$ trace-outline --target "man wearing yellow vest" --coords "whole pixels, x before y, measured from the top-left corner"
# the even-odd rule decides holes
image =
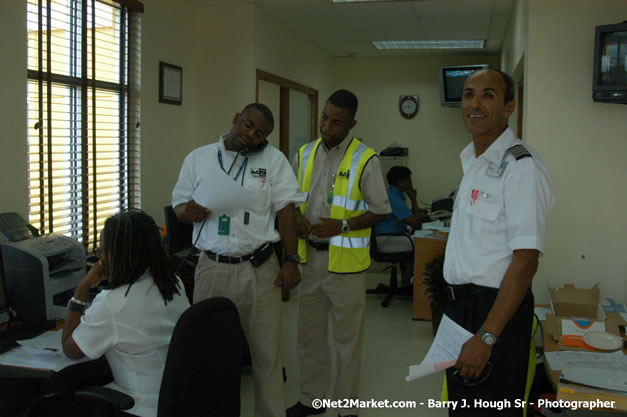
[[[359,140],[347,135],[356,124],[357,97],[349,91],[339,90],[331,95],[322,112],[320,123],[321,137],[301,147],[293,162],[293,167],[307,201],[296,209],[302,281],[298,293],[297,353],[300,365],[300,398],[295,405],[287,409],[287,417],[302,417],[326,412],[315,400],[328,398],[331,367],[331,354],[328,341],[328,315],[331,311],[337,367],[334,390],[331,400],[358,399],[365,306],[365,272],[370,265],[369,242],[372,226],[386,218],[391,211],[378,159],[374,151]],[[357,409],[338,409],[339,416],[357,416]]]

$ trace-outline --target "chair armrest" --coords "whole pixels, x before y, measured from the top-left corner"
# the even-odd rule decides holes
[[[134,399],[128,395],[110,388],[98,386],[86,386],[76,390],[73,394],[74,398],[98,403],[112,408],[118,410],[128,410],[134,406]]]

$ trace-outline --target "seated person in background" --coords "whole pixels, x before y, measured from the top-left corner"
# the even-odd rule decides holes
[[[387,179],[389,186],[387,189],[388,196],[392,211],[384,221],[375,225],[375,234],[390,233],[408,233],[407,226],[410,226],[414,230],[420,230],[422,223],[417,201],[417,192],[412,183],[411,176],[411,170],[404,166],[394,166],[387,172]],[[404,194],[407,194],[411,203],[411,210],[407,207]]]
[[[105,355],[113,374],[114,380],[109,387],[133,396],[136,405],[127,412],[141,416],[156,416],[159,391],[172,332],[179,317],[190,305],[184,291],[182,283],[171,270],[161,237],[160,230],[152,218],[140,210],[131,209],[117,214],[107,219],[100,237],[100,261],[93,266],[78,286],[70,302],[62,336],[63,351],[71,358],[89,357],[95,359]],[[95,297],[90,307],[86,308],[89,297],[89,289],[96,287],[103,279],[109,282],[109,289],[103,290]]]
[[[374,226],[374,235],[391,233],[400,234],[409,234],[408,226],[413,230],[417,230],[421,229],[422,223],[417,200],[417,192],[412,183],[411,176],[411,170],[404,166],[394,166],[387,172],[387,179],[389,186],[387,189],[388,197],[392,211],[383,222],[379,223]],[[380,252],[404,252],[413,250],[410,240],[403,236],[382,236],[377,238],[377,247]],[[402,285],[409,285],[413,274],[413,262],[403,262],[401,265],[402,277]],[[411,211],[407,205],[404,193],[408,195],[411,203]]]

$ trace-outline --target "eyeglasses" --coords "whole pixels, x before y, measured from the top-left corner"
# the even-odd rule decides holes
[[[467,386],[475,386],[479,385],[485,381],[489,376],[493,367],[492,363],[488,361],[485,366],[479,378],[474,380],[467,380],[462,377],[459,373],[459,369],[455,369],[452,374],[454,380],[460,384]]]

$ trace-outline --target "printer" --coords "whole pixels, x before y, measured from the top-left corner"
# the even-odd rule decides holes
[[[40,236],[25,232],[26,228],[33,230],[17,213],[1,213],[0,218],[0,249],[9,302],[19,317],[25,324],[35,326],[48,320],[66,317],[68,299],[72,297],[75,288],[86,273],[86,250],[76,239],[58,234],[52,234]]]

